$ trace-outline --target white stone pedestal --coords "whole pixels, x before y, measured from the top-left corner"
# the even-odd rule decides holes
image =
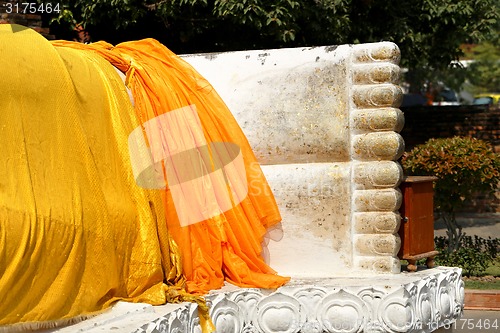
[[[397,275],[384,275],[342,278],[320,279],[294,279],[287,285],[273,292],[255,289],[238,289],[217,291],[208,297],[212,317],[218,332],[232,333],[237,332],[260,332],[264,333],[285,332],[289,333],[352,332],[431,332],[443,327],[449,327],[461,315],[464,296],[463,283],[460,278],[460,270],[452,268],[436,268],[413,273],[404,273]],[[196,314],[192,310],[193,306],[186,306],[169,315],[141,327],[137,332],[183,332],[198,332],[199,328],[190,326],[190,322],[197,322]]]
[[[307,333],[384,332],[432,332],[438,329],[449,328],[461,314],[464,296],[464,288],[460,276],[460,269],[439,267],[431,269],[424,269],[414,273],[382,274],[340,278],[294,279],[287,285],[275,291],[255,289],[243,289],[229,285],[210,294],[207,298],[210,309],[210,313],[219,333]],[[196,305],[192,303],[172,304],[156,307],[145,304],[118,303],[111,311],[69,327],[43,332],[71,333],[75,332],[166,333],[201,333]]]

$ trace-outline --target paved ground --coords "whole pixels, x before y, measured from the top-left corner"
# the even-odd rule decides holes
[[[500,311],[465,310],[464,311],[463,316],[454,323],[451,328],[451,332],[456,333],[464,332],[473,333],[493,333],[500,332]]]
[[[487,239],[490,235],[493,238],[500,237],[500,213],[480,213],[478,214],[461,214],[457,219],[466,234],[471,236],[476,235]],[[446,227],[443,221],[439,220],[435,222],[435,236],[442,236],[446,235]]]

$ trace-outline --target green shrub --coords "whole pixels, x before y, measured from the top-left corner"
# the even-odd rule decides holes
[[[497,189],[500,178],[500,157],[494,153],[489,143],[473,138],[463,137],[448,138],[430,139],[425,143],[416,147],[403,155],[401,162],[406,175],[419,175],[436,176],[434,201],[436,214],[446,223],[447,229],[449,251],[457,250],[463,235],[461,226],[456,221],[456,211],[463,207],[466,201],[472,199],[477,193],[492,194]]]
[[[443,266],[451,266],[463,268],[463,275],[468,276],[481,276],[492,263],[498,259],[500,244],[500,239],[496,238],[492,239],[491,236],[487,239],[476,236],[473,237],[464,235],[461,239],[458,249],[454,251],[448,251],[448,238],[442,236],[440,237],[435,237],[436,250],[440,252],[435,259],[437,264]]]

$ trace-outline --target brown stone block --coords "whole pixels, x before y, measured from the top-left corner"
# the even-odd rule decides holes
[[[493,309],[496,310],[500,310],[500,290],[467,290],[465,294],[465,298],[464,305],[466,309],[478,309],[489,310]]]
[[[42,22],[40,21],[29,21],[28,23],[28,27],[32,28],[35,27],[40,27],[42,26]]]

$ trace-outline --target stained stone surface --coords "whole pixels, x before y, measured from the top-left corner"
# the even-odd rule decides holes
[[[346,56],[348,49],[338,48],[312,48],[310,49],[284,49],[268,51],[259,51],[237,52],[198,56],[186,56],[185,59],[192,64],[204,75],[220,94],[236,117],[248,138],[261,164],[280,164],[306,162],[349,161],[349,91],[345,80],[349,62]],[[224,76],[220,75],[221,70],[230,75]]]
[[[402,94],[397,84],[399,76],[399,49],[392,43],[371,44],[236,52],[184,56],[185,60],[192,64],[215,88],[230,108],[247,137],[273,190],[283,218],[283,235],[280,242],[269,242],[270,263],[279,273],[293,277],[310,276],[339,276],[351,274],[355,271],[400,272],[399,261],[396,257],[400,243],[397,233],[400,218],[398,212],[402,196],[397,188],[402,178],[401,168],[396,161],[404,150],[404,142],[398,133],[404,125],[403,113],[398,109]]]
[[[264,165],[263,169],[270,184],[283,218],[282,226],[284,231],[283,236],[278,242],[269,242],[270,262],[271,266],[281,274],[298,277],[303,276],[331,276],[333,272],[340,275],[349,273],[345,268],[351,266],[351,259],[352,255],[350,210],[351,190],[350,182],[351,172],[349,163],[310,163],[304,164]]]

